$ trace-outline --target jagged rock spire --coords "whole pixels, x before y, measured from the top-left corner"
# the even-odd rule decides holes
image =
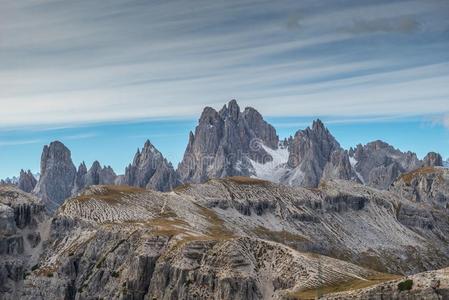
[[[167,191],[180,184],[176,173],[172,166],[154,146],[148,139],[141,151],[138,149],[131,164],[126,168],[124,177],[123,178],[123,183],[127,185],[153,189],[161,191]]]
[[[44,146],[41,158],[41,167],[40,178],[33,192],[40,197],[44,202],[49,210],[55,210],[65,199],[71,196],[75,184],[76,168],[71,158],[71,152],[64,144],[58,141],[54,141],[49,144]]]
[[[210,178],[238,175],[251,176],[251,166],[248,159],[259,160],[271,158],[263,147],[277,149],[279,140],[275,130],[271,125],[264,121],[261,115],[254,108],[246,108],[242,113],[236,100],[232,100],[218,112],[210,107],[204,108],[194,133],[189,134],[189,141],[182,161],[178,167],[178,174],[183,182],[202,182]]]
[[[29,193],[32,192],[35,187],[37,183],[37,181],[34,176],[29,169],[26,173],[23,169],[20,172],[20,174],[18,184],[18,188],[21,189],[21,190]]]

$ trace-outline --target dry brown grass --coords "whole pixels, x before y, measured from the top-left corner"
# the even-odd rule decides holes
[[[359,279],[355,279],[350,281],[342,282],[338,284],[329,286],[325,286],[320,289],[319,292],[322,295],[328,294],[348,291],[352,291],[369,287],[378,284],[389,281],[394,280],[401,278],[401,276],[382,273],[376,273],[378,274],[369,277],[365,280]],[[317,295],[317,289],[309,289],[311,290],[306,290],[294,292],[289,295],[288,299],[302,299],[300,300],[309,299],[316,299]]]
[[[251,185],[264,185],[269,183],[269,181],[254,178],[242,176],[233,176],[231,177],[230,177],[225,178],[229,181],[234,182],[232,183]]]
[[[180,185],[174,188],[173,191],[176,193],[180,193],[184,192],[190,188],[192,186],[189,184],[184,184]]]
[[[273,231],[261,226],[257,226],[253,231],[259,238],[261,238],[269,240],[288,245],[294,243],[308,241],[306,237],[286,231],[285,230],[279,231]]]
[[[224,225],[224,221],[218,217],[218,215],[212,210],[201,206],[197,204],[196,204],[199,209],[199,213],[204,217],[206,218],[210,225],[208,228],[208,231],[210,238],[215,239],[228,239],[234,237],[233,233],[226,229]]]
[[[92,193],[88,194],[84,194],[74,198],[78,201],[83,202],[88,201],[93,198],[104,201],[110,204],[116,204],[121,202],[122,195],[141,193],[146,190],[140,188],[122,185],[115,186],[113,185],[109,185],[107,186],[102,186],[101,191],[96,191]]]
[[[145,223],[152,228],[151,233],[157,235],[163,236],[167,236],[171,237],[177,235],[182,234],[187,232],[186,228],[188,228],[189,224],[183,220],[160,217],[149,220]]]
[[[410,185],[412,180],[418,176],[420,175],[424,175],[434,173],[439,172],[439,170],[433,167],[422,167],[411,172],[400,175],[400,179],[401,179],[408,185]]]

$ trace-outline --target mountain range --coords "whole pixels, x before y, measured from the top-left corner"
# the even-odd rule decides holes
[[[29,171],[22,171],[16,184],[0,184],[0,294],[2,299],[313,299],[318,296],[327,299],[449,299],[449,170],[438,153],[430,152],[422,161],[413,153],[399,151],[381,140],[344,150],[320,120],[282,141],[273,129],[254,108],[240,109],[234,99],[219,111],[209,107],[204,109],[194,132],[190,133],[184,156],[176,170],[148,140],[137,152],[123,175],[116,175],[112,168],[95,161],[89,169],[83,162],[77,169],[67,147],[56,140],[43,148],[39,180]]]
[[[415,153],[403,152],[384,142],[379,140],[345,150],[341,146],[319,119],[313,122],[312,126],[298,132],[281,142],[274,127],[265,121],[260,113],[253,108],[248,107],[241,111],[236,100],[232,100],[218,111],[210,107],[204,108],[194,132],[190,132],[187,146],[182,160],[176,169],[148,139],[142,149],[138,149],[133,160],[126,169],[124,175],[117,176],[110,166],[103,166],[96,160],[88,170],[84,162],[76,168],[71,158],[71,151],[57,140],[44,147],[41,158],[40,180],[36,180],[30,171],[21,171],[19,178],[3,180],[3,183],[17,184],[23,191],[32,192],[47,203],[49,209],[54,210],[67,198],[74,195],[91,185],[110,184],[126,185],[163,191],[168,191],[182,184],[191,183],[201,183],[213,178],[224,178],[230,176],[247,176],[267,180],[285,185],[316,188],[322,180],[340,179],[354,181],[381,189],[387,189],[400,174],[426,166],[443,166],[444,162],[440,154],[431,151],[423,160],[418,159]]]

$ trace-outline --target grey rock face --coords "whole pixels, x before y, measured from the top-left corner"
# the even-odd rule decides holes
[[[179,184],[178,176],[172,166],[154,146],[147,140],[143,147],[142,151],[138,150],[134,158],[133,163],[126,168],[124,177],[121,180],[122,183],[133,186],[152,189],[160,191],[166,191],[170,190]]]
[[[18,178],[14,176],[15,177],[10,178],[8,177],[4,179],[1,179],[0,182],[1,185],[17,185],[18,183],[19,178],[18,180]]]
[[[236,101],[232,100],[218,112],[212,108],[206,106],[200,118],[194,134],[190,132],[188,145],[185,152],[184,157],[177,170],[182,182],[203,182],[209,178],[213,178],[240,175],[250,175],[251,171],[250,159],[257,161],[269,161],[273,158],[263,149],[263,145],[272,149],[278,149],[279,140],[274,128],[263,120],[262,116],[253,108],[246,108],[242,113]]]
[[[72,194],[74,194],[89,186],[94,185],[110,185],[115,183],[117,176],[113,170],[110,166],[106,166],[102,167],[98,161],[94,161],[91,167],[88,172],[84,162],[80,164],[77,173],[75,181],[75,186],[74,190]]]
[[[45,207],[37,198],[18,189],[12,186],[0,186],[0,298],[5,299],[21,299],[17,292],[17,288],[22,282],[26,272],[37,260],[39,255],[42,251],[41,234],[45,237],[46,233],[44,223],[48,222],[49,218],[45,213]]]
[[[438,153],[433,152],[429,152],[424,158],[423,161],[423,165],[424,167],[428,167],[443,166],[443,161],[442,156]]]
[[[85,162],[83,161],[79,166],[76,175],[75,180],[75,184],[73,192],[72,191],[73,194],[80,191],[84,188],[85,188],[85,177],[87,173],[87,168]]]
[[[430,167],[425,167],[403,174],[394,182],[390,188],[390,190],[402,197],[414,202],[426,203],[439,208],[449,208],[449,169]]]
[[[102,184],[114,184],[117,177],[113,170],[110,166],[101,167],[100,163],[96,160],[88,171],[84,162],[82,162],[77,170],[71,159],[71,152],[65,145],[58,141],[55,141],[44,147],[41,159],[41,175],[33,191],[34,194],[41,198],[49,211],[54,211],[62,204],[64,200],[76,194],[88,186]]]
[[[26,173],[24,170],[21,170],[19,179],[18,184],[19,189],[28,193],[32,192],[34,189],[37,183],[37,181],[29,169]]]
[[[308,187],[317,187],[321,179],[338,179],[355,180],[356,176],[352,170],[347,151],[344,151],[336,140],[320,120],[313,121],[312,128],[308,127],[307,129],[298,131],[289,145],[289,166],[292,170],[287,173],[281,181],[290,185]]]
[[[446,209],[439,207],[432,208],[399,196],[389,191],[382,191],[348,181],[336,180],[322,182],[318,190],[283,186],[260,180],[242,177],[233,177],[225,179],[214,179],[202,184],[189,184],[170,193],[163,193],[124,186],[93,186],[83,191],[82,195],[68,199],[58,210],[52,220],[49,234],[40,238],[27,236],[23,243],[11,237],[3,249],[16,258],[28,250],[25,243],[47,245],[35,264],[27,263],[22,269],[5,266],[11,281],[19,284],[10,286],[4,299],[90,299],[94,298],[147,299],[283,299],[300,290],[323,288],[360,280],[364,282],[370,278],[383,275],[365,268],[406,274],[443,267],[449,263],[449,249],[446,234],[449,230],[449,222]],[[384,299],[394,298],[397,288],[381,290]],[[8,212],[6,219],[13,220]]]
[[[376,299],[388,300],[413,299],[438,300],[443,299],[449,299],[449,268],[442,269],[433,271],[425,272],[383,283],[355,291],[325,295],[319,299],[330,300],[341,300],[348,299],[353,300]],[[410,281],[411,285],[410,289],[400,289],[400,284],[406,281]]]
[[[42,199],[49,210],[54,210],[66,199],[71,196],[75,184],[76,170],[71,158],[71,152],[65,145],[58,141],[54,141],[49,145],[44,146],[43,152],[41,158],[41,176],[33,192],[35,194]]]
[[[354,158],[356,161],[354,168],[362,178],[367,185],[382,189],[387,189],[396,178],[402,173],[411,171],[420,167],[422,163],[417,157],[415,153],[409,152],[402,152],[386,143],[378,140],[364,145],[359,145],[354,149],[350,149],[350,156]]]

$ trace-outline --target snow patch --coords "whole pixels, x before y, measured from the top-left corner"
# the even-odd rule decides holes
[[[285,147],[280,147],[276,150],[270,148],[262,144],[261,147],[272,157],[272,161],[262,163],[251,160],[250,161],[255,173],[254,177],[278,183],[280,182],[280,180],[287,171],[286,165],[288,161],[289,157],[289,150]]]
[[[358,162],[354,157],[350,156],[349,159],[351,166],[354,172],[357,176],[360,181],[364,184],[365,184],[365,181],[362,176],[356,169],[356,167],[355,167]]]

